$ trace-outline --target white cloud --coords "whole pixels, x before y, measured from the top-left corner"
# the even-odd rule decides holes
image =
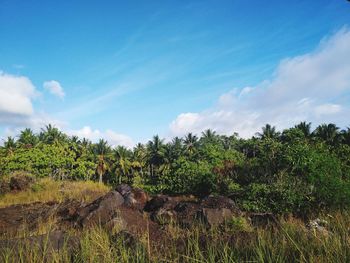
[[[181,113],[170,125],[171,135],[182,135],[188,132],[198,133],[205,129],[210,128],[225,134],[231,134],[236,131],[243,137],[253,136],[266,123],[270,123],[282,129],[304,120],[311,121],[315,123],[326,122],[333,122],[344,126],[348,125],[348,117],[350,113],[349,102],[344,102],[346,97],[350,96],[350,31],[344,28],[329,38],[323,39],[315,51],[304,55],[286,59],[279,64],[270,80],[263,81],[255,87],[248,87],[241,89],[234,89],[227,93],[221,95],[216,106],[199,113]]]
[[[64,125],[64,123],[55,119],[43,112],[36,112],[33,105],[33,100],[40,94],[29,78],[22,76],[8,74],[0,71],[0,127],[5,129],[5,135],[10,134],[14,136],[23,128],[29,127],[36,131],[38,131],[42,127],[49,123],[53,124],[59,127]]]
[[[0,71],[0,123],[1,119],[17,115],[22,116],[28,116],[33,114],[32,98],[36,96],[36,91],[35,87],[32,83],[27,77],[21,76],[17,76],[4,73]]]
[[[65,95],[64,91],[61,85],[58,81],[52,80],[48,81],[45,81],[42,86],[52,94],[62,99]]]
[[[94,142],[96,142],[100,139],[104,139],[108,141],[112,146],[116,146],[121,145],[130,148],[132,148],[135,144],[131,138],[129,136],[122,134],[117,133],[111,130],[101,131],[97,129],[93,130],[90,126],[86,126],[79,130],[74,130],[68,131],[68,134],[73,135],[75,135],[81,138],[85,138],[89,139]]]

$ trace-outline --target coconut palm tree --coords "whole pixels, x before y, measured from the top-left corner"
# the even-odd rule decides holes
[[[94,145],[93,150],[96,157],[97,158],[97,162],[96,171],[99,176],[99,181],[101,184],[103,180],[103,176],[109,168],[109,160],[108,160],[111,150],[110,145],[109,147],[108,142],[102,139],[100,139],[98,143]]]
[[[305,137],[306,138],[310,138],[312,134],[311,129],[311,122],[307,123],[305,121],[303,122],[298,123],[300,124],[295,125],[295,128],[298,129],[303,132],[303,133]]]
[[[342,136],[342,139],[343,143],[344,143],[350,146],[350,130],[349,126],[346,130],[342,130],[341,132]]]
[[[320,139],[324,141],[329,144],[334,146],[336,144],[340,143],[341,139],[341,135],[339,131],[341,129],[334,124],[330,123],[331,124],[322,124],[317,127],[313,133],[315,136],[315,137]]]
[[[17,142],[21,147],[30,148],[36,145],[38,141],[38,139],[36,135],[35,135],[31,129],[27,128],[20,132],[19,138]]]
[[[139,143],[133,148],[132,165],[133,169],[134,169],[138,170],[141,174],[142,177],[143,175],[143,169],[145,166],[147,158],[147,151],[144,145],[140,143]]]
[[[160,169],[159,169],[162,174],[165,174],[170,170],[172,162],[174,161],[174,154],[173,149],[171,143],[167,143],[164,147],[163,154],[163,161],[161,165],[160,164]]]
[[[10,136],[4,141],[4,146],[1,148],[5,149],[6,153],[8,156],[12,156],[16,148],[16,142],[14,138]]]
[[[151,140],[147,143],[148,161],[148,162],[150,166],[150,173],[152,178],[154,178],[155,170],[156,169],[163,163],[164,151],[164,140],[162,139],[157,135],[155,135],[152,140]]]
[[[193,133],[189,133],[185,136],[184,141],[184,143],[186,150],[189,154],[193,154],[198,145],[198,138],[197,136],[192,134]]]
[[[180,157],[183,154],[184,150],[183,139],[178,137],[174,137],[170,145],[171,149],[172,147],[173,158],[176,159]]]
[[[202,132],[201,140],[205,142],[214,142],[218,139],[217,138],[216,132],[210,129],[208,129]]]
[[[262,133],[257,133],[258,136],[262,139],[270,138],[271,139],[277,139],[279,137],[280,133],[276,131],[276,130],[275,126],[271,126],[270,124],[266,124],[263,128],[262,126]]]
[[[130,177],[131,163],[132,165],[131,158],[132,152],[126,148],[122,146],[117,146],[113,151],[116,163],[115,164],[115,172],[118,178],[118,183],[121,184],[123,175],[125,177]]]
[[[44,129],[41,129],[41,134],[40,132],[39,137],[40,141],[41,141],[48,144],[62,144],[65,140],[66,142],[67,137],[66,135],[62,133],[59,129],[50,124],[48,125],[46,125]]]

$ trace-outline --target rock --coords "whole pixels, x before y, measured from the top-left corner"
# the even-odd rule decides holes
[[[121,184],[116,187],[116,191],[118,192],[125,198],[132,190],[131,186],[130,186],[126,184]]]
[[[163,207],[166,202],[168,202],[169,198],[168,196],[164,195],[158,195],[154,197],[145,204],[144,210],[147,212],[154,212]]]
[[[200,204],[196,202],[179,202],[174,209],[177,215],[177,222],[178,222],[180,226],[187,228],[191,227],[195,222],[197,215],[201,208]]]
[[[26,173],[20,172],[16,172],[8,179],[4,179],[0,181],[0,194],[4,194],[13,191],[23,191],[29,189],[30,187],[35,181],[34,177],[33,177]]]
[[[323,236],[327,237],[331,234],[330,233],[327,229],[328,223],[329,225],[328,221],[322,219],[316,218],[318,219],[312,220],[310,221],[307,226],[308,226],[309,230],[313,232],[312,233],[316,235],[319,234]]]
[[[125,197],[124,195],[125,204],[130,207],[136,208],[142,210],[143,210],[149,198],[147,194],[147,193],[140,189],[134,188],[136,189],[132,189]]]
[[[202,199],[201,204],[202,207],[207,208],[212,208],[216,209],[225,208],[232,210],[238,210],[234,202],[234,201],[227,197],[221,196],[209,196]]]
[[[123,218],[122,218],[119,213],[118,215],[110,220],[106,223],[105,222],[104,228],[110,233],[117,233],[123,230],[125,230],[127,229],[127,225]]]
[[[83,207],[83,203],[74,199],[67,199],[58,205],[57,209],[56,216],[61,221],[66,221],[71,222],[76,220],[78,211]]]
[[[11,191],[9,184],[10,183],[3,180],[1,181],[0,182],[0,195],[6,194],[7,193]]]
[[[202,208],[200,212],[197,214],[197,218],[199,219],[210,227],[214,227],[219,225],[232,218],[233,217],[233,213],[230,209],[226,208]]]
[[[77,221],[81,226],[86,227],[99,224],[104,225],[113,218],[117,216],[118,210],[124,203],[124,198],[118,191],[112,191],[99,198],[93,202],[82,208],[77,211],[78,217]]]
[[[34,178],[30,176],[26,175],[17,175],[15,176],[10,178],[9,186],[12,192],[13,191],[23,191],[28,189],[34,181]]]
[[[22,230],[34,230],[38,227],[39,223],[47,220],[51,217],[55,215],[56,211],[57,211],[58,203],[52,202],[45,203],[37,202],[36,203],[20,205],[13,205],[6,207],[0,209],[0,235],[5,234],[14,234]]]
[[[159,209],[151,214],[151,219],[155,222],[161,225],[168,224],[172,222],[176,222],[177,216],[176,212],[173,210],[169,210],[162,208]]]
[[[250,223],[255,227],[266,227],[270,225],[278,225],[278,222],[274,215],[271,213],[249,213],[248,216]]]

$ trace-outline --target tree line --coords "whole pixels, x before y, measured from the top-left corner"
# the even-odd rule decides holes
[[[271,211],[277,213],[307,214],[317,210],[324,210],[349,208],[350,202],[350,128],[342,130],[334,124],[322,124],[312,131],[310,123],[302,122],[292,127],[278,132],[275,127],[267,124],[254,136],[248,139],[240,138],[236,132],[230,136],[218,134],[210,129],[203,131],[200,136],[190,133],[183,137],[175,137],[168,143],[157,135],[145,144],[139,143],[131,150],[122,146],[111,147],[106,140],[100,139],[96,144],[87,139],[69,136],[52,125],[48,125],[36,134],[30,129],[24,129],[16,138],[8,137],[0,149],[0,177],[5,178],[15,171],[26,171],[38,177],[48,176],[60,180],[64,179],[75,180],[96,180],[110,184],[128,183],[154,193],[181,194],[194,194],[200,196],[211,194],[222,194],[231,196],[242,209],[253,211]]]

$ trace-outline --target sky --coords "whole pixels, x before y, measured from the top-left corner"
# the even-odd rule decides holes
[[[37,132],[49,122],[69,134],[81,136],[95,141],[101,138],[107,139],[112,145],[124,145],[131,148],[136,142],[147,142],[155,133],[165,138],[184,135],[190,131],[200,135],[201,131],[209,128],[228,135],[238,132],[241,137],[250,137],[260,130],[267,122],[281,130],[302,121],[310,121],[315,125],[332,121],[342,128],[350,126],[350,4],[347,0],[290,1],[226,0],[214,1],[106,1],[0,0],[0,137],[15,136],[26,126]]]

